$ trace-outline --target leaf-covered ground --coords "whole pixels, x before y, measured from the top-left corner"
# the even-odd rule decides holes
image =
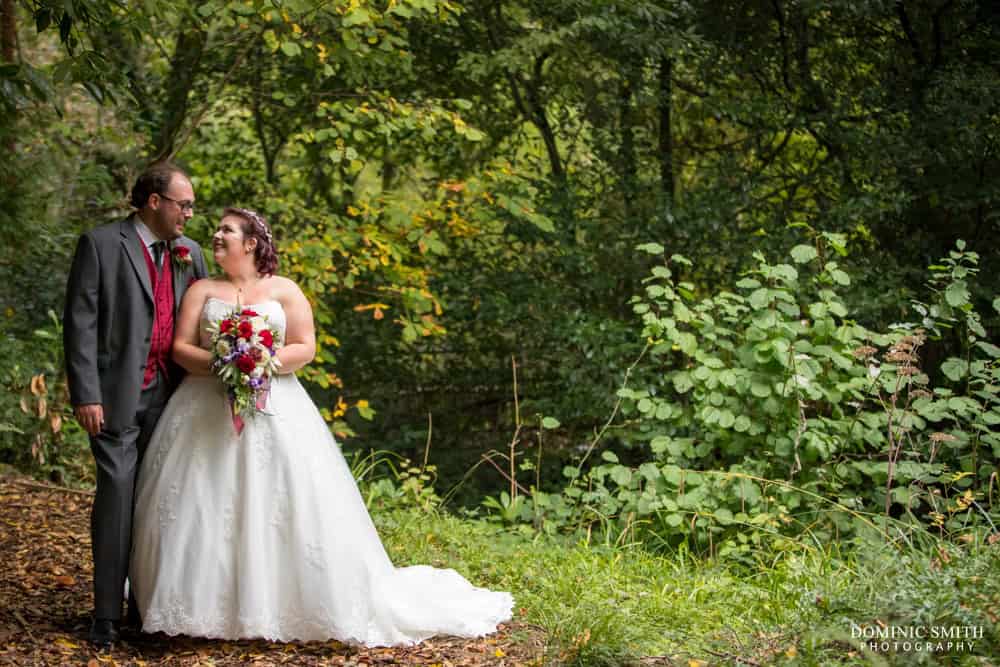
[[[413,648],[359,650],[336,642],[274,643],[263,641],[230,642],[158,635],[125,634],[124,641],[109,652],[97,653],[86,640],[91,611],[91,570],[89,512],[92,496],[86,492],[46,487],[22,477],[2,476],[0,486],[0,664],[9,665],[218,665],[437,665],[441,667],[480,665],[541,665],[545,636],[537,627],[515,622],[502,626],[499,633],[482,639],[435,638]]]

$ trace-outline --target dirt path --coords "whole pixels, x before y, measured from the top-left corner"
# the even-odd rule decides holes
[[[357,650],[336,642],[292,643],[288,644],[253,641],[229,642],[157,635],[128,635],[113,651],[98,653],[86,641],[91,609],[91,567],[89,521],[90,496],[84,492],[40,486],[23,477],[0,476],[0,665],[86,665],[93,667],[108,665],[213,665],[306,665],[434,665],[445,667],[480,665],[510,666],[542,664],[543,632],[517,622],[501,626],[501,631],[490,637],[471,641],[454,638],[432,639],[414,648]]]

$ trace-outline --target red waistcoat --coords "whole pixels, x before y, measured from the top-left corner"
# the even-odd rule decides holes
[[[149,352],[147,359],[143,380],[143,389],[152,382],[158,368],[165,379],[169,376],[168,361],[170,357],[174,330],[174,310],[173,279],[169,247],[165,250],[162,265],[158,272],[146,245],[143,242],[143,250],[153,289],[155,312]]]

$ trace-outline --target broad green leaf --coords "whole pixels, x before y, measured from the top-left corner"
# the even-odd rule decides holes
[[[953,357],[946,360],[941,366],[941,370],[952,382],[957,382],[964,378],[968,372],[968,363],[962,359]]]
[[[945,292],[945,299],[947,303],[953,307],[959,307],[969,302],[970,296],[965,281],[955,281],[949,285]]]
[[[818,254],[815,248],[810,245],[798,245],[791,249],[791,256],[796,263],[804,264],[816,258]]]
[[[766,307],[770,300],[770,291],[766,288],[762,287],[754,291],[749,297],[749,301],[751,306],[756,309],[761,309]]]
[[[990,343],[983,341],[979,341],[975,344],[992,358],[1000,358],[1000,348]]]
[[[554,429],[560,427],[560,422],[556,419],[552,417],[544,417],[542,420],[542,427],[546,429]]]

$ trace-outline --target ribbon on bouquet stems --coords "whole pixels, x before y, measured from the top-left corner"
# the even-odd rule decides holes
[[[227,393],[227,398],[229,403],[233,426],[237,435],[241,435],[245,425],[245,421],[243,417],[240,413],[236,404],[234,395],[231,391]],[[263,412],[266,407],[269,396],[270,384],[270,380],[268,377],[264,382],[256,394],[254,407],[258,411]]]

